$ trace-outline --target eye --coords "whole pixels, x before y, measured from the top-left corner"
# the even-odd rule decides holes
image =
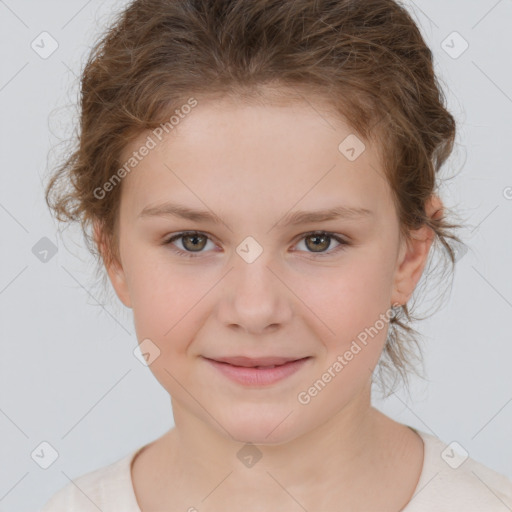
[[[210,240],[206,234],[199,232],[193,231],[191,232],[185,232],[179,233],[167,239],[164,243],[170,245],[172,251],[178,254],[187,257],[196,257],[201,255],[201,250],[206,246],[206,242]],[[174,246],[172,242],[181,238],[181,245],[186,250],[179,249]]]
[[[301,242],[304,240],[307,249],[312,249],[311,253],[316,257],[322,257],[331,255],[345,249],[345,246],[350,244],[339,236],[333,233],[322,231],[314,231],[302,235]],[[327,251],[330,247],[332,238],[339,244],[333,250]]]
[[[179,255],[187,257],[196,257],[207,251],[202,251],[209,241],[214,245],[209,236],[204,233],[196,231],[190,231],[176,234],[165,240],[162,244],[170,246],[171,250]],[[305,240],[306,249],[309,249],[313,257],[323,257],[331,255],[340,251],[350,244],[339,236],[330,232],[320,231],[314,231],[302,235],[299,241]],[[331,239],[334,239],[339,245],[332,250],[326,251],[331,245]],[[180,249],[173,244],[177,240],[181,240],[180,244],[184,249]]]

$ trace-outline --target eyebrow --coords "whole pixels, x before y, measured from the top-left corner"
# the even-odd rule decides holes
[[[357,207],[337,206],[333,208],[310,211],[296,211],[286,214],[280,222],[276,223],[284,226],[320,222],[339,219],[357,219],[372,216],[374,212],[365,208]],[[167,217],[171,216],[197,222],[209,222],[215,224],[220,224],[224,222],[216,215],[210,211],[193,209],[182,205],[169,203],[165,203],[146,207],[139,213],[138,218],[151,217]]]

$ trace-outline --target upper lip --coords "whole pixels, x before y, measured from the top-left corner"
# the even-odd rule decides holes
[[[304,359],[304,357],[261,357],[253,358],[242,356],[234,356],[230,357],[224,357],[206,358],[221,362],[222,362],[237,366],[249,367],[262,366],[266,366],[281,365],[291,361],[295,361],[300,359]]]

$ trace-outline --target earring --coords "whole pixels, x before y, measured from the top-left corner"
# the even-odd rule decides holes
[[[392,314],[390,318],[390,320],[393,320],[397,318],[399,310],[401,307],[401,305],[399,304],[393,304],[395,305],[391,305],[391,308]]]

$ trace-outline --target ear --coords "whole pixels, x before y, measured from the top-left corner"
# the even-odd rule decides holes
[[[412,295],[415,288],[420,279],[428,259],[429,253],[435,234],[429,226],[423,226],[417,230],[411,232],[411,239],[403,241],[401,246],[395,274],[393,291],[391,301],[392,305],[398,303],[402,305],[406,304]],[[442,218],[443,213],[443,206],[442,202],[438,196],[433,195],[427,203],[425,207],[426,215],[434,219]]]
[[[108,245],[105,234],[98,221],[93,221],[94,239],[102,258],[107,273],[117,296],[126,307],[132,308],[125,274],[120,262],[115,258],[113,256],[111,250]]]

